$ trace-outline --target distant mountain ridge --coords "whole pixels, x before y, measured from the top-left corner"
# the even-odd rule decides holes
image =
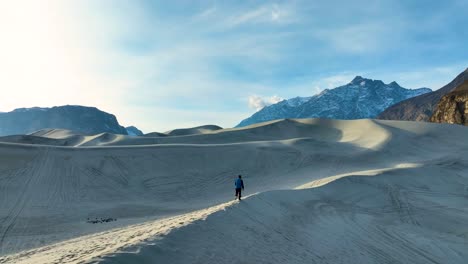
[[[35,107],[31,108],[19,108],[9,112],[0,113],[0,136],[11,135],[28,134],[46,128],[51,128],[66,129],[85,134],[96,134],[106,132],[110,133],[127,135],[127,130],[119,124],[115,116],[100,110],[95,107],[89,107],[74,105],[67,105],[48,108]]]
[[[380,80],[374,80],[356,76],[350,83],[333,89],[327,89],[316,95],[309,97],[297,97],[282,101],[264,108],[254,114],[250,117],[240,122],[236,127],[240,127],[262,122],[278,119],[289,118],[320,118],[343,119],[351,119],[374,118],[388,107],[403,100],[432,91],[428,88],[423,88],[411,90],[401,87],[398,83],[394,82],[386,84]]]
[[[378,119],[391,120],[423,121],[429,121],[436,107],[443,96],[451,92],[465,81],[468,80],[468,68],[461,73],[452,81],[443,87],[435,91],[408,99],[400,102],[388,108],[378,116]]]
[[[130,136],[143,136],[144,134],[143,132],[134,126],[130,126],[126,127],[127,134]]]

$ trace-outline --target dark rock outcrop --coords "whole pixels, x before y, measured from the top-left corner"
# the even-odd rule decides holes
[[[464,72],[460,73],[454,80],[440,89],[426,94],[421,95],[402,101],[391,106],[377,116],[378,119],[393,120],[423,121],[429,121],[437,105],[443,96],[451,92],[466,80],[468,80],[468,67]]]
[[[468,126],[468,80],[459,86],[452,92],[442,97],[435,111],[430,120],[432,122],[439,123],[443,123],[456,124]]]
[[[37,107],[31,108],[22,108],[16,109],[10,112],[0,113],[0,136],[11,135],[28,134],[46,128],[55,128],[72,130],[78,133],[87,134],[97,134],[105,132],[116,134],[122,134],[127,135],[127,130],[119,124],[115,116],[111,114],[102,111],[94,107],[76,106],[70,105],[47,108],[41,108]]]

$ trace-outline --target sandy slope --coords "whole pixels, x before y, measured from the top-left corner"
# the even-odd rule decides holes
[[[344,121],[339,121],[315,119],[287,119],[279,121],[273,121],[257,124],[242,128],[232,129],[209,130],[197,134],[179,135],[171,136],[167,135],[163,137],[156,135],[151,137],[151,133],[141,137],[118,135],[103,133],[95,135],[88,135],[76,134],[69,130],[55,129],[47,129],[35,132],[29,135],[24,135],[0,137],[0,142],[24,144],[59,146],[88,147],[99,146],[125,146],[146,145],[179,144],[216,144],[243,143],[255,141],[270,141],[301,138],[309,138],[322,141],[345,142],[352,142],[356,145],[365,147],[369,146],[364,142],[354,142],[358,139],[369,141],[370,144],[379,144],[386,139],[389,135],[386,131],[372,121],[366,120]]]
[[[164,134],[171,136],[180,136],[198,134],[205,134],[210,133],[217,130],[221,130],[222,128],[218,126],[214,125],[203,125],[205,126],[201,126],[190,128],[175,129],[170,131],[165,132]]]
[[[341,121],[311,119],[276,121],[239,129],[225,129],[206,134],[157,138],[98,135],[72,147],[0,143],[0,208],[1,262],[60,263],[86,261],[107,254],[100,261],[107,263],[190,263],[218,263],[222,262],[243,263],[261,262],[268,263],[350,263],[385,263],[461,263],[466,258],[468,210],[468,153],[467,127],[420,123],[363,120]],[[248,193],[259,193],[239,204],[222,204],[233,199],[232,187],[233,175],[244,174]],[[117,222],[95,225],[86,223],[88,217],[115,217]],[[291,190],[297,187],[318,187],[306,190]]]
[[[377,177],[345,177],[320,188],[291,191],[275,191],[262,193],[209,216],[205,221],[198,221],[174,231],[165,236],[151,239],[94,261],[101,263],[465,263],[468,256],[467,248],[468,230],[466,223],[468,215],[468,200],[466,186],[468,179],[466,168],[459,176],[457,170],[445,170],[436,165],[420,168],[400,169],[384,173]],[[451,179],[443,176],[443,172],[452,174]]]

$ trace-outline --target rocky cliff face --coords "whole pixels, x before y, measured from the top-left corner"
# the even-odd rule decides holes
[[[425,93],[431,92],[429,88],[413,89],[405,89],[395,82],[387,84],[379,80],[373,80],[364,78],[360,76],[356,76],[350,83],[333,89],[327,89],[316,95],[311,97],[298,97],[282,101],[276,104],[268,106],[241,122],[238,127],[246,126],[252,124],[278,119],[289,118],[313,118],[315,117],[337,119],[351,119],[374,118],[386,108],[400,101]]]
[[[106,132],[116,134],[122,134],[127,135],[127,130],[119,124],[115,116],[111,114],[102,111],[94,107],[74,106],[69,105],[65,106],[60,106],[49,108],[41,108],[37,107],[31,108],[21,108],[5,113],[0,113],[0,136],[20,134],[28,134],[46,128],[56,128],[65,129],[84,134],[96,134]]]
[[[454,80],[440,89],[435,91],[402,101],[393,105],[378,115],[377,119],[396,120],[421,121],[429,121],[437,105],[443,96],[451,92],[466,80],[468,80],[468,67],[464,72],[460,73]]]
[[[435,111],[430,120],[431,122],[456,124],[468,126],[468,80],[458,87],[452,92],[442,97]]]

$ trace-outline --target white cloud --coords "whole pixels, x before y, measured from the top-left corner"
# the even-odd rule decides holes
[[[283,14],[284,16],[284,14],[277,5],[274,5],[272,10],[271,11],[271,20],[275,21],[280,19]]]
[[[249,107],[258,111],[265,107],[279,102],[285,99],[275,95],[270,97],[263,97],[256,95],[250,95],[248,99],[248,105]]]
[[[285,23],[293,21],[293,14],[294,12],[291,5],[283,5],[273,4],[271,5],[266,5],[260,6],[252,10],[247,11],[236,15],[231,17],[227,21],[227,26],[233,27],[249,23]]]
[[[268,19],[268,15],[270,12],[270,8],[263,6],[261,7],[256,9],[245,13],[234,17],[231,19],[229,24],[232,26],[236,26],[242,24],[256,21],[257,22],[262,20],[266,20]]]

